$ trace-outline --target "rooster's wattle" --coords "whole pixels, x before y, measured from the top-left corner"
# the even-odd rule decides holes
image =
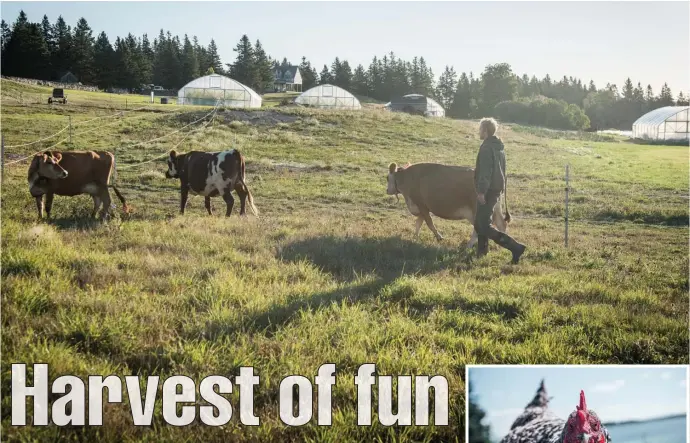
[[[611,441],[609,434],[594,411],[587,409],[584,391],[580,392],[580,403],[565,421],[551,412],[548,408],[549,399],[547,395],[543,379],[535,396],[513,423],[510,432],[502,439],[500,443],[606,443]]]

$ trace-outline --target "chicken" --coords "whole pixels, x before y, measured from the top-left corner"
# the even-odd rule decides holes
[[[580,391],[580,401],[575,410],[570,415],[567,420],[563,420],[548,409],[550,398],[548,398],[543,379],[535,396],[513,423],[510,432],[502,439],[500,443],[606,443],[611,441],[609,434],[594,411],[587,409],[584,391]]]

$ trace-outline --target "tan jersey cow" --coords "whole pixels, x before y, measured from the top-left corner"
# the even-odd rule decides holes
[[[431,214],[447,220],[467,220],[474,224],[476,209],[476,196],[474,184],[474,169],[470,167],[454,166],[432,163],[420,163],[401,168],[394,163],[389,166],[389,172],[387,182],[387,194],[392,195],[402,194],[410,212],[417,217],[416,224],[415,237],[418,237],[423,220],[439,241],[443,239],[432,221]],[[500,231],[505,232],[510,221],[510,215],[507,211],[505,219],[501,212],[500,202],[494,207],[493,222]],[[470,248],[477,242],[477,233],[474,231],[466,247]]]
[[[109,211],[111,203],[111,198],[109,192],[109,180],[114,167],[115,161],[113,154],[106,151],[76,151],[68,152],[46,151],[34,156],[28,172],[29,191],[36,200],[39,219],[43,216],[44,205],[42,196],[46,195],[45,210],[49,219],[54,195],[71,196],[86,194],[91,195],[94,205],[92,217],[95,217],[102,203],[103,207],[101,218],[105,218]],[[128,207],[124,198],[117,188],[113,187],[114,191],[123,205],[124,212],[128,212]]]

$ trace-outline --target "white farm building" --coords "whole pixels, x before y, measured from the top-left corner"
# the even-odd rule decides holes
[[[688,124],[689,120],[689,106],[667,106],[650,111],[643,115],[633,123],[632,130],[632,137],[639,139],[665,141],[663,140],[676,141],[689,140]]]
[[[358,99],[348,91],[337,86],[326,84],[322,84],[314,87],[304,92],[295,99],[295,103],[302,105],[320,108],[335,109],[345,109],[356,110],[361,109],[361,105]]]
[[[181,88],[178,93],[178,104],[185,105],[215,106],[219,102],[220,106],[235,108],[260,108],[262,104],[262,99],[260,95],[247,86],[239,82],[228,77],[216,74],[211,74],[193,80]]]

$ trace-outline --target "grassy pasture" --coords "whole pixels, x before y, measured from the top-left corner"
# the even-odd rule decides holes
[[[368,108],[360,112],[332,112],[291,108],[250,111],[220,110],[206,130],[190,135],[178,150],[219,150],[236,146],[247,157],[247,180],[261,216],[223,218],[224,202],[214,198],[215,216],[206,216],[201,196],[191,198],[186,216],[178,216],[179,182],[164,179],[164,159],[126,170],[129,165],[156,157],[183,139],[183,132],[145,146],[130,146],[175,130],[207,113],[208,109],[154,104],[151,109],[74,126],[73,144],[60,149],[108,149],[117,154],[117,183],[135,212],[104,224],[86,219],[92,206],[90,197],[55,197],[52,221],[37,222],[26,182],[27,162],[6,166],[2,194],[2,421],[5,439],[23,441],[63,438],[88,441],[458,441],[464,433],[464,365],[474,363],[688,363],[688,147],[640,146],[612,137],[579,136],[513,126],[502,128],[509,163],[508,203],[514,218],[509,232],[529,246],[520,266],[508,265],[509,254],[493,246],[489,255],[477,261],[463,246],[472,230],[470,223],[435,220],[445,240],[438,244],[425,226],[418,241],[413,240],[414,220],[402,202],[384,194],[387,164],[425,161],[472,165],[479,144],[475,122],[427,119]],[[105,406],[103,428],[10,427],[10,363],[50,363],[52,380],[62,374],[189,375],[197,381],[210,374],[237,375],[239,366],[253,366],[262,379],[255,396],[255,410],[263,425],[247,428],[237,422],[238,393],[232,393],[233,420],[221,429],[202,425],[179,429],[162,423],[159,400],[153,427],[132,427],[127,404]],[[445,374],[450,385],[451,427],[357,427],[355,371],[366,362],[376,362],[379,374]],[[2,82],[2,131],[7,146],[38,140],[62,128],[69,113],[76,124],[124,108],[123,96],[68,91],[68,105],[19,104],[4,91],[42,94],[47,88],[29,88]],[[320,364],[336,363],[338,380],[333,393],[334,426],[286,427],[278,417],[278,388],[281,378],[297,373],[313,379]],[[570,248],[563,248],[564,164],[571,164]],[[9,162],[55,142],[65,133],[43,144],[5,150]]]

